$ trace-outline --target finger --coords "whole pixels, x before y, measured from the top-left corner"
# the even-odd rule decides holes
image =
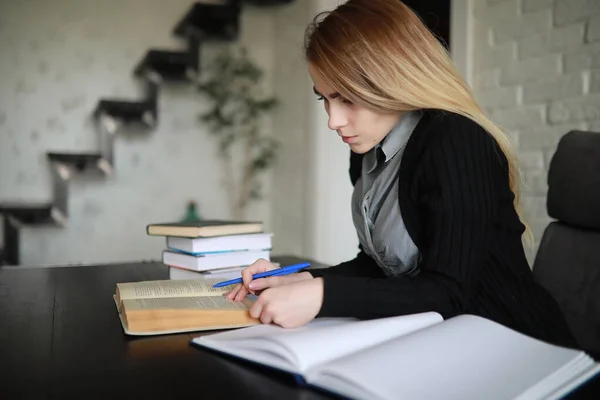
[[[229,300],[233,300],[238,292],[239,292],[240,288],[244,286],[240,284],[238,285],[237,285],[232,289],[225,294],[225,295]]]
[[[246,288],[249,288],[249,285],[252,280],[252,276],[257,273],[254,269],[254,264],[242,270],[241,274],[242,278],[243,284]]]
[[[227,296],[228,299],[231,300],[238,302],[242,301],[248,294],[250,292],[254,293],[252,292],[254,291],[248,291],[244,286],[240,284],[240,285],[231,291]]]
[[[242,270],[241,274],[244,285],[248,288],[254,274],[271,270],[276,268],[273,264],[268,261],[264,259],[258,259],[252,264],[248,267]]]
[[[263,324],[269,324],[274,323],[274,321],[280,317],[279,313],[276,308],[273,302],[272,301],[268,301],[264,303],[262,308],[261,313],[260,319]]]
[[[261,311],[260,317],[260,321],[264,324],[269,324],[273,322],[274,314],[273,316],[272,307],[273,309],[272,304],[271,304],[267,302],[263,304]]]
[[[248,295],[248,290],[243,286],[242,285],[240,289],[237,293],[234,298],[234,301],[240,302],[241,301]]]
[[[264,311],[263,311],[260,316],[260,321],[264,324],[270,324],[272,321],[272,319],[269,313]]]
[[[262,301],[260,301],[260,297],[251,307],[249,311],[251,317],[255,318],[259,318],[261,316],[262,308],[263,308]]]
[[[223,294],[225,297],[230,298],[231,295],[238,290],[236,285],[235,287],[234,287]]]
[[[263,272],[278,268],[272,263],[262,258],[256,260],[254,264],[257,270],[257,272]]]
[[[282,327],[287,328],[286,322],[285,319],[281,318],[281,316],[277,315],[272,318],[272,323],[276,325],[278,325]]]
[[[249,283],[249,288],[255,291],[284,284],[285,280],[279,276],[272,276],[270,277],[253,280]]]

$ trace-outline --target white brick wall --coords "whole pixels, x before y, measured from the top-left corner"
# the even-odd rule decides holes
[[[551,9],[552,5],[552,0],[523,0],[523,11],[524,13],[533,12],[540,10],[547,9]]]
[[[525,176],[524,201],[525,212],[536,239],[536,245],[529,255],[531,263],[544,229],[550,220],[546,211],[547,175],[548,164],[562,135],[573,129],[600,130],[600,0],[474,0],[473,80],[475,93],[480,103],[493,119],[513,137]]]
[[[560,66],[561,58],[559,54],[551,54],[533,58],[526,60],[516,60],[504,67],[500,75],[500,85],[511,85],[517,83],[529,82],[547,79],[554,79],[560,75]]]
[[[45,153],[49,151],[97,151],[97,136],[89,117],[99,98],[110,97],[137,99],[140,94],[137,80],[132,75],[133,68],[149,48],[180,49],[185,44],[171,34],[173,27],[193,2],[187,0],[104,0],[100,2],[61,0],[31,0],[27,1],[0,1],[0,188],[0,202],[47,202],[51,195],[51,177]],[[165,239],[148,237],[145,233],[145,224],[182,218],[188,200],[198,201],[200,213],[207,218],[228,218],[227,194],[222,188],[220,174],[214,172],[219,163],[215,141],[205,125],[197,123],[197,115],[206,104],[190,86],[164,84],[160,94],[159,125],[155,130],[136,134],[120,134],[115,143],[115,174],[98,179],[91,175],[79,175],[69,183],[69,221],[67,227],[33,226],[21,230],[21,263],[26,265],[121,262],[160,258]],[[241,17],[242,33],[241,42],[250,48],[250,55],[266,71],[265,90],[270,92],[273,82],[274,56],[273,9],[247,6]],[[270,228],[271,213],[270,201],[263,200],[254,204],[249,211]],[[270,176],[265,176],[266,196],[270,193]],[[202,51],[205,61],[208,50],[217,48],[206,46]],[[270,129],[270,118],[265,118],[264,130]]]
[[[562,27],[557,27],[526,37],[518,42],[518,56],[523,59],[565,50],[575,45],[581,44],[583,42],[585,23],[579,23]],[[527,14],[524,15],[522,23],[528,24]]]
[[[555,15],[554,19],[557,26],[565,25],[577,21],[586,21],[592,15],[600,13],[600,3],[596,0],[556,0],[554,6]]]

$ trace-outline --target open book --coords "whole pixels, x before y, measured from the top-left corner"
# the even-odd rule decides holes
[[[438,313],[424,313],[411,315],[362,321],[351,319],[318,319],[301,328],[285,329],[272,325],[262,325],[194,338],[192,344],[238,358],[294,374],[299,383],[354,399],[382,400],[401,399],[533,399],[561,397],[600,371],[600,366],[583,352],[551,345],[521,334],[489,320],[471,315],[463,315],[444,321]]]
[[[161,280],[140,282],[118,283],[114,298],[125,333],[133,335],[146,335],[245,327],[260,323],[257,319],[252,318],[248,311],[252,304],[252,298],[248,297],[242,302],[232,302],[222,295],[233,287],[213,288],[215,281],[200,279],[188,279],[186,280]]]

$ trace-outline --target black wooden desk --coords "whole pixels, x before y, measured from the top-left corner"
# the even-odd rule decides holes
[[[10,267],[0,268],[0,399],[43,398],[134,398],[152,399],[188,398],[249,400],[254,399],[327,399],[325,395],[295,386],[292,380],[274,373],[225,359],[191,346],[188,341],[199,333],[146,337],[129,337],[123,334],[112,297],[117,282],[167,279],[167,268],[157,263],[42,268]],[[575,398],[593,398],[599,383],[598,379],[577,391]],[[284,264],[299,261],[287,257],[276,259]]]
[[[131,337],[124,335],[112,297],[117,282],[168,279],[167,267],[158,263],[43,268],[9,267],[0,268],[0,399],[35,398],[97,398],[110,399],[127,397],[148,399],[152,398],[253,399],[326,399],[324,395],[309,390],[297,388],[292,381],[224,359],[189,345],[190,339],[200,333],[181,334],[147,337]],[[281,257],[276,260],[285,263],[299,261]]]

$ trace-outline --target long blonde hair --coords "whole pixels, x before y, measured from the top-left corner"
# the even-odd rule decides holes
[[[508,161],[510,187],[514,195],[514,206],[525,227],[527,242],[532,242],[531,231],[527,225],[521,211],[521,189],[520,168],[509,137],[494,123],[486,115],[476,102],[471,90],[455,68],[446,49],[413,11],[399,0],[349,0],[334,10],[319,13],[306,30],[304,47],[306,60],[317,69],[324,79],[347,99],[358,105],[377,112],[398,112],[422,109],[438,109],[456,113],[469,118],[480,125],[496,140]]]

